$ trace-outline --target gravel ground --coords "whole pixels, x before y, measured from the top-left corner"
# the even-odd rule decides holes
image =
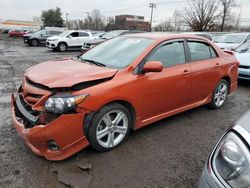
[[[143,187],[149,188],[154,187],[180,188],[185,187],[192,188],[196,186],[204,164],[211,150],[216,142],[225,130],[230,126],[245,112],[250,108],[250,82],[240,82],[237,92],[230,95],[225,105],[220,110],[212,110],[205,107],[200,107],[158,122],[140,130],[136,131],[132,131],[127,141],[120,147],[110,152],[100,153],[90,148],[85,149],[74,156],[62,162],[51,162],[35,155],[29,150],[19,137],[11,124],[10,105],[10,94],[17,88],[21,81],[24,70],[30,66],[46,60],[76,55],[80,52],[73,51],[65,53],[60,53],[51,51],[43,47],[29,47],[24,45],[22,39],[10,39],[5,35],[1,34],[0,39],[0,147],[0,187],[68,187],[68,185],[75,187]]]

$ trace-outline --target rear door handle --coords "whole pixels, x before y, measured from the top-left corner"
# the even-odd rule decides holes
[[[183,73],[183,75],[185,75],[189,74],[189,71],[188,70],[184,70]]]

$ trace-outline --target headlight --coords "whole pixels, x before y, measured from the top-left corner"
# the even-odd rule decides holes
[[[222,182],[228,186],[233,187],[243,188],[244,187],[250,187],[250,153],[247,147],[240,137],[235,134],[236,133],[230,132],[222,139],[222,140],[218,146],[214,154],[213,159],[213,163],[212,161],[213,168],[218,178],[219,177],[222,181]]]
[[[50,112],[52,112],[58,114],[64,113],[75,109],[77,105],[81,103],[88,95],[89,94],[84,94],[82,95],[77,96],[67,95],[56,95],[49,98],[47,100],[44,105],[46,110]]]
[[[51,39],[48,41],[57,41],[59,39]]]

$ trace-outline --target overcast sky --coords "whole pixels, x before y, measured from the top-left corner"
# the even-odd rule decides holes
[[[188,0],[127,0],[0,0],[0,19],[30,20],[35,16],[41,16],[41,10],[45,10],[51,8],[60,7],[63,13],[63,17],[65,18],[66,13],[69,13],[69,19],[80,19],[86,17],[86,12],[90,12],[94,9],[99,9],[104,16],[112,16],[120,14],[131,14],[144,16],[146,21],[150,20],[149,19],[150,15],[149,3],[153,2],[157,4],[154,14],[154,22],[155,24],[166,19],[166,17],[170,17],[173,13],[176,8],[180,10],[186,5]],[[245,22],[244,25],[247,23],[250,25],[250,0],[236,0],[239,5],[241,5],[241,13],[242,21],[247,19],[249,22]]]

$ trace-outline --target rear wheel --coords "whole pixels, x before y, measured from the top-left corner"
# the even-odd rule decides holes
[[[217,84],[217,85],[213,93],[212,102],[211,100],[210,107],[215,109],[219,108],[223,105],[227,98],[229,91],[229,85],[227,81],[223,79]]]
[[[58,50],[62,52],[65,52],[67,49],[67,44],[64,42],[60,43],[58,45]]]
[[[123,106],[123,105],[117,103],[113,103],[104,107],[95,114],[89,128],[88,133],[88,138],[90,143],[92,147],[99,151],[107,151],[115,148],[122,144],[128,135],[129,132],[131,127],[132,122],[131,115],[128,110],[128,109]]]

